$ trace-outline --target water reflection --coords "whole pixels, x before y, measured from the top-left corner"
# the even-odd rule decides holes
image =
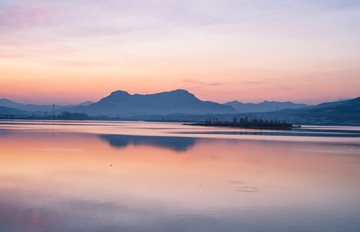
[[[119,135],[103,134],[98,136],[103,140],[107,142],[112,146],[116,148],[122,148],[131,145],[137,146],[144,145],[153,146],[170,149],[174,151],[185,151],[194,146],[195,142],[196,142],[197,138],[185,137],[174,137],[152,136],[141,136]]]
[[[310,130],[304,129],[298,130],[294,129],[290,131],[261,131],[263,130],[255,131],[206,131],[184,132],[178,132],[176,133],[183,134],[201,134],[224,135],[255,135],[276,136],[292,136],[315,137],[344,137],[348,138],[349,137],[360,138],[360,131],[356,131],[326,130]]]
[[[34,127],[30,129],[13,128],[0,129],[0,232],[21,231],[37,232],[60,231],[262,231],[322,231],[326,232],[345,231],[353,232],[360,230],[360,204],[358,200],[360,196],[360,146],[355,143],[325,143],[203,138],[152,136],[135,136],[99,134],[97,129],[92,133],[86,133],[46,130]],[[153,124],[154,128],[163,128],[164,124]],[[86,130],[91,131],[90,125]]]
[[[9,136],[10,134],[13,130],[5,129],[0,129],[0,136]]]

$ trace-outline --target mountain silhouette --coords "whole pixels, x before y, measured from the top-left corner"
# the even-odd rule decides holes
[[[26,113],[37,112],[45,112],[52,113],[53,109],[53,105],[46,105],[28,104],[24,104],[15,102],[8,99],[0,99],[0,106],[6,107],[23,111],[29,111]],[[57,112],[62,111],[66,111],[64,110],[70,109],[77,106],[86,106],[91,104],[94,102],[88,101],[75,105],[56,105],[56,110]]]
[[[237,101],[231,101],[233,102],[228,102],[224,105],[228,105],[233,107],[236,111],[240,113],[257,112],[263,112],[276,111],[286,109],[296,109],[306,107],[310,106],[309,105],[303,104],[298,104],[290,102],[288,102],[265,101],[257,104],[255,103],[244,103]]]
[[[312,108],[314,110],[327,110],[338,111],[340,110],[345,112],[346,111],[351,111],[351,112],[355,111],[360,111],[360,97],[352,99],[348,100],[345,100],[332,102],[328,102],[319,104]]]
[[[5,106],[0,106],[0,118],[3,114],[4,116],[7,115],[21,115],[25,114],[25,112],[14,108],[4,107]]]
[[[276,112],[254,113],[247,114],[250,118],[256,117],[264,119],[268,119],[285,120],[293,123],[304,124],[319,124],[356,125],[360,123],[360,97],[354,99],[341,101],[322,103],[315,106],[307,107],[299,109],[287,109]]]
[[[256,118],[266,120],[283,120],[296,124],[316,124],[339,125],[356,125],[360,124],[360,97],[354,99],[322,103],[315,106],[311,106],[303,104],[296,104],[289,102],[270,102],[266,101],[258,104],[234,102],[226,103],[227,104],[234,103],[238,105],[249,105],[253,108],[242,108],[239,113],[229,105],[225,105],[207,101],[201,101],[192,94],[185,90],[177,90],[173,91],[154,94],[147,94],[143,95],[137,94],[132,95],[124,91],[115,91],[108,96],[95,103],[89,102],[81,103],[77,105],[72,105],[62,106],[56,105],[56,115],[61,115],[62,112],[68,111],[70,116],[69,119],[78,119],[78,115],[73,113],[84,113],[89,114],[84,118],[99,119],[103,119],[110,116],[125,120],[141,120],[196,121],[202,121],[212,118],[220,120],[227,120],[235,118],[243,118],[247,117],[250,119]],[[47,118],[52,116],[52,105],[43,105],[25,104],[17,103],[7,99],[0,99],[0,118]],[[259,108],[263,111],[267,110],[267,112],[256,112]],[[305,106],[297,109],[292,109],[289,107],[300,107]],[[259,106],[267,106],[262,108]]]
[[[149,115],[189,114],[197,115],[202,114],[228,114],[237,112],[232,107],[209,101],[201,101],[192,94],[185,90],[178,89],[178,90],[153,94],[136,94],[132,95],[124,91],[117,91],[113,92],[108,96],[95,103],[86,106],[76,107],[70,110],[73,112],[82,112],[91,115],[124,116]]]
[[[304,109],[299,112],[303,112],[308,115],[305,116],[310,116],[315,117],[322,118],[331,122],[336,122],[340,121],[346,123],[350,123],[355,122],[360,123],[360,97],[354,99],[335,102],[322,103],[314,107],[308,109]]]
[[[86,102],[82,102],[76,105],[77,106],[87,106],[94,103],[95,102],[89,101],[84,101]]]

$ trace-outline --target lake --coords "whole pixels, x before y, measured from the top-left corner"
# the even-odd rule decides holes
[[[91,121],[40,121],[2,120],[0,124],[0,232],[58,232],[155,231],[194,231],[198,231],[301,232],[305,231],[328,232],[360,232],[360,127],[332,126],[307,126],[289,131],[258,130],[189,126],[176,123]]]

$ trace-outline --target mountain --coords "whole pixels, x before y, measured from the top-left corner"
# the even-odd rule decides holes
[[[356,122],[360,123],[360,97],[354,99],[334,102],[323,103],[309,109],[303,111],[308,114],[312,117],[316,117],[320,118],[320,117],[331,122],[342,122],[347,123]]]
[[[90,101],[87,101],[80,103],[74,106],[87,106],[94,103],[95,102]]]
[[[252,118],[254,117],[266,119],[285,120],[293,123],[306,124],[335,124],[342,125],[349,124],[356,125],[360,124],[360,97],[354,99],[341,101],[322,103],[315,106],[298,109],[287,109],[276,112],[256,113],[246,114]]]
[[[15,108],[23,104],[16,103],[10,100],[6,99],[0,99],[0,106],[12,108]]]
[[[192,114],[196,115],[203,114],[226,114],[235,113],[235,111],[232,107],[208,101],[201,101],[192,94],[185,90],[177,90],[153,94],[136,94],[132,95],[124,91],[117,91],[113,92],[108,96],[95,103],[85,106],[75,107],[71,109],[71,112],[80,112],[92,115],[121,116],[154,115],[185,114]]]
[[[180,121],[203,121],[211,118],[226,121],[232,120],[235,118],[246,118],[251,119],[256,118],[266,120],[286,121],[295,124],[315,124],[338,125],[360,125],[360,97],[354,99],[322,103],[315,106],[308,106],[296,109],[288,109],[289,105],[304,105],[286,102],[283,105],[278,102],[265,102],[251,105],[272,105],[277,104],[278,111],[256,112],[238,113],[229,105],[225,105],[207,101],[201,101],[192,94],[185,90],[176,90],[174,91],[144,95],[136,94],[132,95],[124,91],[115,91],[108,96],[95,103],[90,102],[86,102],[76,105],[56,106],[56,113],[60,120],[62,115],[65,114],[70,119],[86,118],[95,119],[99,119],[106,118],[100,116],[114,117],[118,117],[124,120],[157,120]],[[39,119],[52,117],[52,105],[37,105],[16,103],[7,99],[0,99],[0,118],[37,118]],[[85,113],[93,117],[89,117],[80,113]],[[47,111],[42,111],[39,109],[47,109]],[[241,103],[237,105],[248,105]],[[280,109],[285,106],[287,109]],[[61,112],[68,111],[66,114]]]
[[[53,105],[44,105],[28,104],[24,104],[15,102],[8,99],[0,99],[0,106],[16,109],[24,111],[33,112],[45,112],[52,113],[53,109]],[[94,102],[88,101],[75,105],[56,105],[55,108],[56,112],[63,111],[78,106],[86,106],[91,104]]]
[[[1,106],[0,107],[0,118],[1,116],[18,115],[22,115],[26,112],[17,109]]]
[[[8,107],[18,109],[23,111],[44,112],[52,112],[53,108],[53,105],[43,105],[27,104],[17,103],[13,101],[6,99],[0,99],[0,106]],[[67,106],[56,105],[56,109],[61,110],[62,110],[69,107]]]
[[[296,109],[306,107],[310,106],[309,105],[303,104],[298,104],[290,102],[283,102],[269,101],[265,101],[261,103],[255,104],[257,103],[244,103],[236,101],[231,101],[233,102],[228,102],[224,105],[228,105],[233,107],[236,111],[240,113],[255,112],[263,112],[276,111],[284,109]]]
[[[332,110],[330,111],[337,110],[343,110],[348,111],[348,110],[352,111],[356,111],[360,110],[359,106],[360,102],[360,97],[352,99],[339,101],[322,103],[317,105],[312,109],[317,110]]]

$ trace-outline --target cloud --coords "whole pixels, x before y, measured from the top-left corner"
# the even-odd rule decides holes
[[[49,8],[41,7],[36,7],[20,5],[13,6],[1,6],[0,15],[0,28],[3,30],[17,30],[20,28],[32,26],[37,26],[41,24],[45,23],[46,19],[51,15],[51,11]]]
[[[266,84],[266,82],[256,81],[246,81],[248,82],[244,82],[242,83],[254,85],[259,85]]]
[[[291,87],[281,86],[277,86],[273,87],[268,87],[263,89],[272,90],[284,90],[291,91],[295,90],[295,89]]]
[[[187,83],[196,84],[194,85],[210,86],[218,86],[223,85],[223,83],[217,82],[205,82],[192,79],[182,79],[183,82]]]
[[[87,68],[96,67],[111,67],[116,66],[116,63],[114,62],[105,62],[93,61],[75,60],[69,60],[58,59],[50,61],[53,62],[51,63],[58,65],[65,66],[70,67],[68,66],[81,67],[89,67]]]

